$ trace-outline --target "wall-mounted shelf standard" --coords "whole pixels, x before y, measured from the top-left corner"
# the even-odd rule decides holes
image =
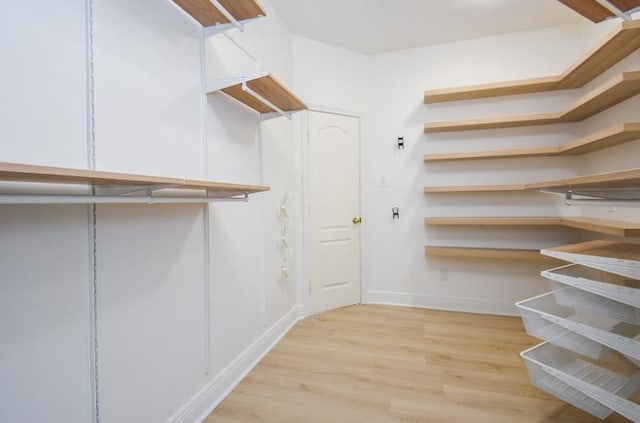
[[[498,83],[477,85],[458,88],[427,90],[424,94],[424,103],[431,103],[486,98],[491,97],[580,88],[640,47],[640,21],[633,21],[629,22],[623,22],[601,42],[561,75]],[[580,3],[584,0],[576,0]]]
[[[617,16],[629,21],[631,18],[627,12],[640,6],[640,0],[607,0],[604,2],[596,0],[557,0],[559,1],[596,24],[607,19]]]
[[[249,21],[266,16],[266,12],[264,10],[256,0],[173,0],[178,6],[204,27],[210,27],[214,26],[222,30],[230,28],[234,26],[242,30],[243,24]]]
[[[434,226],[483,226],[502,227],[525,226],[559,226],[607,234],[622,237],[640,237],[640,224],[635,223],[585,217],[428,217],[424,219],[425,225]]]
[[[481,185],[459,186],[430,186],[424,187],[424,193],[474,193],[489,192],[519,192],[524,191],[524,184],[512,184],[510,185]]]
[[[515,249],[476,248],[470,247],[453,247],[431,246],[425,246],[425,255],[430,256],[478,259],[516,260],[521,260],[544,261],[550,258],[540,254],[539,250]]]
[[[601,86],[588,93],[564,111],[555,113],[548,113],[500,118],[479,119],[462,121],[432,122],[424,125],[424,133],[486,129],[508,128],[541,125],[581,121],[640,93],[640,71],[633,71],[623,73],[613,78]]]
[[[581,202],[581,204],[599,204],[603,201],[611,202],[615,201],[620,205],[625,205],[625,201],[631,204],[637,204],[640,199],[640,168],[622,171],[598,174],[579,177],[542,182],[538,183],[526,184],[524,189],[564,194],[568,204],[575,202]],[[584,200],[576,197],[589,197]]]
[[[610,147],[632,141],[640,138],[640,122],[621,124],[579,139],[565,145],[557,147],[546,147],[540,148],[518,149],[463,153],[428,154],[423,157],[425,162],[470,160],[487,159],[508,158],[573,155],[579,155]]]
[[[32,194],[33,188],[16,194],[16,187],[11,187],[10,193],[0,194],[0,203],[9,204],[39,204],[72,203],[84,204],[97,203],[200,203],[218,200],[237,200],[246,201],[249,194],[270,190],[269,186],[247,185],[208,181],[161,177],[56,167],[0,162],[0,182],[22,182],[44,184],[66,184],[91,187],[95,193],[91,195],[64,194],[54,193]],[[175,195],[154,196],[160,190],[178,190],[181,194]]]
[[[290,91],[280,82],[274,77],[267,73],[257,73],[257,74],[235,78],[214,81],[207,86],[207,93],[220,91],[260,113],[266,114],[271,113],[277,113],[288,116],[290,113],[308,109],[307,105]]]

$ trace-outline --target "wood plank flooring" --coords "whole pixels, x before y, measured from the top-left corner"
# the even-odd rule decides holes
[[[596,418],[550,396],[531,385],[519,352],[540,342],[525,334],[521,320],[517,318],[435,311],[398,307],[363,305],[339,309],[301,321],[284,338],[235,389],[204,422],[208,423],[297,422],[313,423],[460,422],[521,423],[530,422],[600,422]],[[606,422],[629,422],[624,418],[614,414]]]

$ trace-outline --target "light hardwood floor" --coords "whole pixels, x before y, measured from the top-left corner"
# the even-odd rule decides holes
[[[595,418],[562,402],[531,386],[519,352],[539,342],[525,334],[521,320],[516,318],[433,311],[409,308],[366,305],[339,309],[301,321],[282,340],[236,388],[204,422],[206,423],[299,422],[319,423],[436,422],[481,422],[504,423],[541,422],[600,422]],[[618,415],[613,415],[606,422],[629,422]]]

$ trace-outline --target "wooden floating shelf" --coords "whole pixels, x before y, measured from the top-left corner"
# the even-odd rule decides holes
[[[595,189],[640,189],[640,169],[632,169],[623,171],[604,173],[579,177],[556,180],[536,183],[526,184],[524,189],[531,190],[543,190],[568,191],[580,189],[584,190]]]
[[[424,193],[471,193],[478,192],[476,193],[487,192],[517,192],[524,191],[524,184],[514,184],[512,185],[482,185],[460,186],[429,186],[424,188]]]
[[[429,154],[424,156],[424,162],[450,161],[507,158],[514,158],[548,156],[577,155],[583,154],[610,147],[632,141],[640,138],[640,123],[637,122],[633,123],[624,123],[588,136],[584,137],[560,147],[552,147],[521,149],[515,149],[491,151],[463,153]]]
[[[231,82],[222,84],[220,89],[212,85],[208,91],[209,92],[221,91],[229,96],[251,108],[261,113],[272,113],[277,111],[243,89],[243,84],[256,93],[280,109],[284,112],[294,112],[308,109],[308,106],[296,96],[271,74],[259,74],[253,77],[235,79]]]
[[[231,23],[222,13],[208,0],[173,0],[177,5],[204,27]],[[219,0],[219,3],[238,21],[243,21],[266,16],[266,12],[256,0]]]
[[[607,234],[622,237],[640,237],[640,224],[603,219],[583,217],[444,217],[429,217],[425,219],[425,225],[436,226],[500,226],[504,227],[519,226],[560,226]]]
[[[54,184],[63,184],[86,185],[96,187],[148,187],[153,189],[203,190],[211,194],[218,194],[225,197],[230,196],[268,191],[271,187],[265,186],[236,184],[230,183],[151,176],[67,168],[0,162],[0,181]]]
[[[464,121],[434,122],[425,124],[424,133],[486,129],[508,128],[574,122],[581,121],[640,93],[640,70],[631,72],[625,72],[613,78],[601,86],[587,94],[563,112],[517,116],[502,118],[479,119]]]
[[[425,246],[425,255],[430,256],[458,258],[483,259],[518,260],[546,261],[551,258],[540,254],[539,250],[513,249],[475,248],[461,247],[447,247]]]
[[[559,0],[559,1],[591,21],[597,23],[616,16],[615,14],[600,4],[595,0]],[[621,11],[626,12],[631,10],[640,6],[640,0],[609,0],[612,5],[613,5]]]
[[[623,22],[601,42],[561,75],[499,83],[477,85],[458,88],[427,90],[424,94],[424,103],[431,103],[464,100],[559,90],[580,88],[640,47],[640,21]],[[576,0],[581,3],[584,0]]]

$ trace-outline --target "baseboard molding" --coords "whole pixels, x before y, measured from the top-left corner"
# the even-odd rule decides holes
[[[367,302],[370,304],[377,304],[403,306],[440,310],[465,312],[483,314],[501,315],[510,316],[520,316],[514,303],[505,301],[452,297],[446,297],[379,291],[367,291]]]
[[[220,372],[206,385],[173,415],[165,423],[201,423],[215,408],[280,340],[303,316],[304,311],[302,305],[297,305],[267,330],[252,344],[239,355],[236,359]]]

